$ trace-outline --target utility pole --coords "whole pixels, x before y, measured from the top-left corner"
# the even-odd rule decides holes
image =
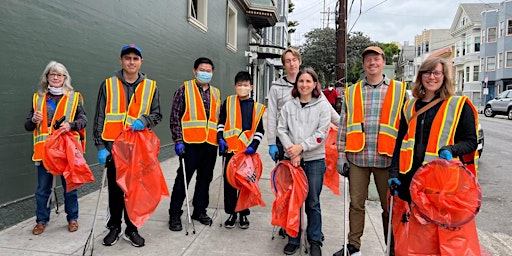
[[[340,84],[345,85],[347,80],[346,78],[347,62],[346,64],[347,47],[346,42],[347,44],[347,28],[346,24],[347,20],[347,0],[339,0],[339,7],[336,24],[336,36],[337,40],[336,61],[336,86],[340,86]]]

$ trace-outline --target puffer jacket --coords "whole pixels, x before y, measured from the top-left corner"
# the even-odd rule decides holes
[[[321,98],[314,98],[306,105],[302,108],[299,98],[295,98],[285,104],[281,110],[280,116],[277,128],[277,133],[279,138],[285,149],[295,144],[300,144],[303,148],[302,157],[304,161],[311,161],[325,158],[325,142],[326,136],[331,120],[331,114],[332,106],[325,100]]]

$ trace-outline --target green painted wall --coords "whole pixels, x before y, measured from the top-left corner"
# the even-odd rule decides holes
[[[226,0],[210,0],[208,8],[208,30],[205,34],[187,22],[187,1],[150,0],[146,1],[130,0],[116,1],[106,0],[2,0],[0,11],[0,113],[0,229],[8,225],[4,215],[15,215],[22,212],[31,217],[35,211],[15,204],[31,199],[36,188],[36,172],[31,160],[32,150],[32,133],[26,132],[23,125],[31,107],[32,94],[36,91],[40,75],[48,62],[55,59],[68,67],[74,88],[84,94],[88,123],[86,159],[95,172],[97,181],[101,179],[101,167],[97,165],[96,150],[91,136],[97,91],[102,81],[121,67],[118,61],[120,49],[125,43],[135,43],[142,48],[144,60],[141,70],[156,81],[160,91],[163,121],[155,130],[168,157],[173,151],[169,128],[170,107],[173,93],[183,81],[192,78],[193,61],[198,57],[205,56],[211,58],[215,65],[213,84],[221,89],[222,99],[232,93],[233,77],[239,71],[244,69],[247,62],[244,52],[248,50],[248,25],[242,11],[238,8],[238,51],[234,53],[226,48]]]

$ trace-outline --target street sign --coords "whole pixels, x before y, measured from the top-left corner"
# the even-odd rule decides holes
[[[487,87],[483,89],[483,95],[488,95],[488,88]]]

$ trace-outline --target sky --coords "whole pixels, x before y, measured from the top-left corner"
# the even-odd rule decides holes
[[[414,36],[420,34],[425,29],[449,29],[451,26],[460,3],[497,3],[501,0],[486,1],[476,0],[467,0],[463,1],[455,0],[348,0],[348,7],[351,11],[348,18],[347,29],[351,32],[361,31],[372,40],[383,43],[398,42],[402,44],[407,40],[410,45],[414,43]],[[299,45],[305,42],[304,35],[308,32],[316,28],[330,27],[335,29],[335,13],[337,0],[291,0],[295,5],[295,9],[289,16],[289,20],[299,22],[295,33],[291,35],[291,41],[292,45]]]

